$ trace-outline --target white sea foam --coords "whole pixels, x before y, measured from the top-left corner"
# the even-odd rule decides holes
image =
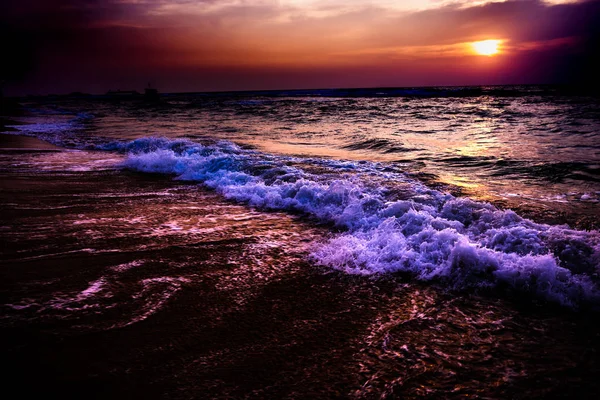
[[[93,296],[97,293],[103,290],[106,284],[105,280],[101,278],[96,281],[90,283],[90,286],[86,289],[81,292],[77,297],[77,300],[81,301],[82,300],[86,299]]]
[[[317,246],[311,257],[318,263],[354,274],[405,272],[420,280],[443,282],[455,288],[482,287],[503,288],[531,294],[540,298],[571,306],[582,304],[600,305],[600,293],[597,276],[600,271],[600,236],[597,231],[586,232],[531,222],[508,210],[500,210],[489,204],[452,196],[429,188],[384,165],[373,163],[357,163],[315,159],[307,160],[331,172],[320,174],[310,173],[298,166],[299,159],[280,157],[242,149],[230,143],[203,146],[189,141],[158,138],[146,138],[127,143],[113,143],[103,148],[129,153],[124,166],[138,171],[171,174],[182,180],[199,181],[230,199],[264,209],[300,212],[340,228],[343,232],[328,242]],[[402,191],[402,196],[397,196],[398,186]]]
[[[136,260],[134,261],[117,265],[110,267],[111,270],[115,272],[119,272],[119,273],[128,271],[134,268],[141,267],[144,263],[145,262],[140,260]]]

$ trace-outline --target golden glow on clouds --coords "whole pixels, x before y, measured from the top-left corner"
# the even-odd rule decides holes
[[[201,1],[197,2],[189,1],[161,2],[159,6],[153,9],[150,13],[154,15],[167,15],[172,13],[199,14],[211,14],[226,10],[241,8],[247,9],[254,8],[275,8],[284,15],[293,16],[301,15],[314,18],[324,18],[335,15],[358,11],[362,9],[373,8],[388,10],[392,12],[410,12],[437,9],[441,7],[453,7],[466,8],[480,6],[492,3],[502,3],[508,0],[407,0],[401,1],[391,0],[266,0],[221,0],[217,1]],[[574,3],[581,0],[543,0],[543,2],[552,5]],[[124,4],[137,4],[142,2],[138,0],[119,0]]]
[[[475,55],[481,56],[477,68],[498,68],[500,62],[527,51],[565,46],[565,37],[554,39],[544,37],[545,32],[535,18],[550,6],[534,0],[523,1],[524,6],[515,7],[522,0],[512,0],[513,5],[501,0],[230,0],[113,0],[126,4],[152,4],[152,7],[140,8],[142,17],[137,23],[165,32],[169,42],[161,46],[177,56],[155,58],[169,64],[204,66],[266,67],[306,68],[387,65],[395,64],[421,70],[424,64],[433,66],[451,59],[471,59]],[[543,3],[565,3],[571,0],[548,0]],[[499,3],[492,7],[481,7],[490,3]],[[504,57],[491,57],[500,53]]]
[[[483,40],[485,41],[472,42],[472,46],[475,52],[480,55],[489,56],[496,55],[499,51],[499,46],[501,42],[500,40]]]

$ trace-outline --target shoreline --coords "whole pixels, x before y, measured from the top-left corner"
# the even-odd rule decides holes
[[[406,283],[393,277],[375,279],[324,270],[289,254],[303,236],[291,237],[315,228],[284,214],[263,214],[223,202],[214,193],[186,189],[186,185],[151,176],[97,172],[90,175],[73,172],[37,176],[22,170],[5,171],[3,177],[31,181],[26,191],[15,186],[4,189],[0,202],[8,211],[1,224],[12,228],[1,234],[12,250],[1,255],[4,265],[0,291],[5,295],[4,318],[0,323],[6,340],[2,356],[12,368],[8,376],[9,388],[30,396],[52,395],[64,398],[128,398],[135,397],[185,399],[203,394],[208,398],[373,398],[388,395],[410,398],[421,397],[423,384],[437,396],[536,397],[566,393],[582,396],[597,390],[598,361],[594,351],[584,363],[579,358],[596,338],[592,320],[551,308],[519,307],[510,302],[473,296],[456,296],[426,284]],[[168,230],[160,237],[140,234],[143,224]],[[273,247],[265,236],[275,231],[288,248]],[[173,220],[182,222],[183,234],[168,225]],[[49,239],[36,238],[51,226]]]
[[[432,396],[545,397],[567,393],[578,398],[597,391],[599,365],[595,325],[590,316],[508,300],[456,294],[433,285],[404,281],[400,276],[362,277],[314,266],[304,258],[308,238],[319,240],[329,232],[285,213],[264,212],[228,202],[212,191],[167,177],[116,170],[79,171],[66,169],[38,171],[36,163],[53,158],[52,151],[68,151],[33,137],[0,134],[0,147],[12,148],[0,160],[2,218],[0,238],[6,244],[0,254],[3,265],[0,292],[3,296],[1,328],[6,340],[1,355],[12,368],[7,377],[9,388],[30,396],[51,395],[67,398],[189,398],[201,395],[212,398],[330,398],[421,397],[424,386]],[[29,164],[14,166],[17,159],[33,159]]]
[[[25,152],[57,152],[64,151],[64,149],[43,140],[37,138],[15,134],[9,134],[4,132],[0,132],[0,152],[14,152],[18,153]]]

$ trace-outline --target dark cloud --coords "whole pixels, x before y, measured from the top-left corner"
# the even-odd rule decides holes
[[[550,5],[538,0],[513,0],[466,8],[450,6],[386,18],[372,34],[372,40],[379,43],[414,45],[445,42],[452,43],[492,36],[509,38],[514,42],[540,41],[575,36],[588,35],[591,28],[600,22],[600,1],[594,1],[555,5]]]
[[[2,79],[11,80],[20,80],[26,78],[30,72],[38,67],[42,68],[40,54],[46,51],[55,51],[68,45],[75,38],[87,30],[89,25],[97,21],[104,15],[109,19],[113,17],[113,13],[104,14],[104,7],[99,6],[100,1],[91,1],[77,2],[65,0],[50,0],[46,1],[36,0],[8,0],[0,3],[0,23],[2,58],[6,61],[0,72]]]
[[[472,7],[447,6],[420,12],[402,13],[369,5],[337,13],[329,7],[325,16],[315,16],[277,2],[162,0],[129,1],[123,0],[4,0],[0,5],[0,30],[3,60],[10,60],[0,64],[0,79],[9,81],[8,90],[15,93],[84,90],[102,92],[109,88],[139,87],[149,80],[159,83],[163,90],[223,90],[287,87],[396,85],[437,84],[592,82],[600,66],[594,57],[599,47],[600,0],[551,6],[538,0],[515,0]],[[393,54],[395,48],[406,46],[431,46],[448,45],[487,38],[505,38],[512,53],[492,68],[474,67],[472,61],[453,56],[422,56],[412,60],[402,60]],[[369,50],[390,48],[390,54],[374,56]],[[354,56],[339,56],[344,52],[358,54]],[[551,46],[545,44],[556,42],[563,45]]]
[[[454,6],[449,6],[401,16],[388,18],[387,23],[380,25],[380,29],[372,33],[369,44],[404,45],[428,45],[434,43],[451,43],[480,40],[489,38],[508,39],[507,47],[515,49],[510,65],[504,67],[510,70],[497,75],[506,77],[496,83],[523,82],[518,76],[527,76],[530,83],[581,83],[597,86],[597,73],[600,69],[596,54],[600,48],[599,43],[600,33],[600,1],[592,1],[555,5],[550,5],[538,0],[516,0],[465,8]],[[559,39],[567,39],[564,46],[544,48],[543,43]],[[525,44],[537,43],[540,47],[526,50],[517,51]]]

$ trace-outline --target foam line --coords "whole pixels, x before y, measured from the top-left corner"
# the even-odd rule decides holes
[[[426,187],[421,183],[376,163],[313,159],[309,161],[332,172],[322,174],[310,173],[297,165],[297,159],[245,150],[227,142],[204,146],[185,140],[170,140],[162,138],[145,138],[126,143],[113,143],[103,148],[129,153],[123,166],[136,171],[171,174],[182,180],[198,181],[229,199],[267,210],[280,210],[303,213],[321,222],[332,224],[342,232],[328,242],[317,245],[311,256],[316,263],[354,274],[370,274],[404,272],[419,280],[440,282],[457,289],[477,287],[501,288],[524,293],[567,306],[600,305],[598,278],[600,267],[600,236],[597,231],[577,231],[564,226],[550,226],[525,219],[510,210],[500,210],[489,204],[452,196]],[[398,187],[402,190],[402,199],[397,195]]]

